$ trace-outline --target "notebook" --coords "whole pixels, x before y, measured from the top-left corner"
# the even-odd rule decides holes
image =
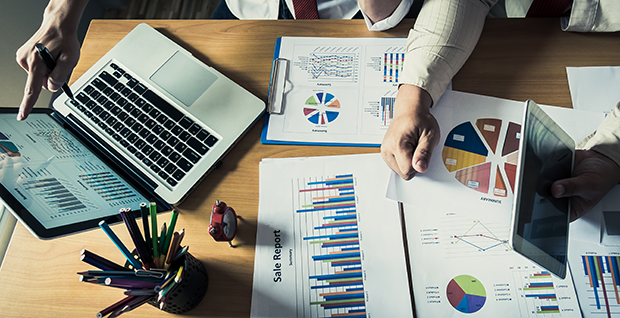
[[[140,24],[107,53],[71,86],[76,100],[72,101],[64,95],[55,100],[52,111],[32,114],[24,123],[17,122],[4,110],[1,117],[0,175],[2,182],[2,199],[37,237],[53,237],[93,227],[103,218],[117,216],[119,207],[130,207],[137,211],[140,201],[153,200],[164,208],[180,202],[221,159],[263,113],[265,103],[214,69],[201,62],[184,49],[146,24]],[[75,205],[69,207],[65,197],[58,197],[53,191],[62,191]],[[48,222],[49,217],[66,220],[62,222]],[[103,209],[100,213],[83,211]],[[132,195],[125,199],[117,200],[124,195]],[[109,209],[110,202],[118,204]]]

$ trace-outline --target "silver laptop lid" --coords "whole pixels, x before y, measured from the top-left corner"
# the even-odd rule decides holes
[[[206,65],[194,57],[186,50],[146,24],[140,24],[107,53],[70,87],[79,101],[74,106],[64,94],[54,101],[53,107],[65,117],[71,114],[85,125],[91,127],[95,134],[133,163],[135,169],[148,176],[156,184],[155,193],[171,204],[179,202],[214,165],[258,118],[264,110],[265,103],[214,69]],[[149,122],[151,128],[164,127],[170,134],[152,132],[157,138],[135,131],[132,119],[144,126]],[[128,148],[134,143],[142,141],[154,149],[140,158],[141,149]],[[143,114],[152,115],[158,104],[171,112],[166,116],[157,115],[147,118]],[[141,114],[118,102],[123,100],[140,103],[135,107],[143,110]],[[100,108],[105,120],[93,115],[94,104],[104,100]],[[172,142],[173,138],[180,139],[181,132],[185,140],[180,141],[186,148]],[[112,132],[107,122],[114,124],[121,129]],[[162,155],[153,160],[148,160],[153,152]],[[159,157],[172,156],[167,164]],[[132,138],[127,142],[122,142],[126,138]],[[118,139],[116,134],[123,135]]]

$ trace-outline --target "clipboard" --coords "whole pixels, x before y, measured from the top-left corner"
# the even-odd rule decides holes
[[[268,144],[379,147],[390,121],[398,85],[397,79],[402,70],[405,52],[406,38],[329,38],[307,37],[283,37],[276,39],[268,92],[267,113],[264,119],[260,143]],[[382,126],[378,128],[370,128],[364,127],[381,114],[370,114],[370,104],[385,108]],[[368,88],[375,91],[365,93]],[[367,97],[374,93],[377,97]],[[277,130],[277,138],[272,137]]]

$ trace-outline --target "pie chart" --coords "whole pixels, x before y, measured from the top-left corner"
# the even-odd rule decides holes
[[[322,92],[317,92],[308,98],[305,103],[303,110],[305,118],[312,123],[318,125],[325,125],[335,120],[339,116],[340,106],[339,100],[333,94]]]
[[[461,275],[452,279],[447,286],[447,298],[451,305],[457,310],[463,313],[474,313],[480,310],[484,306],[486,299],[486,292],[482,283],[475,278],[469,275]]]
[[[442,153],[442,159],[445,166],[460,183],[473,190],[498,197],[506,197],[510,191],[514,192],[519,145],[521,130],[521,125],[516,123],[494,118],[480,118],[473,123],[468,121],[458,125],[451,130],[445,141]]]

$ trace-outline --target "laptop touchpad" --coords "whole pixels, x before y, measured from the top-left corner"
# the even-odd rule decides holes
[[[178,51],[149,78],[154,82],[189,108],[217,79],[217,76],[204,67],[182,53]]]

